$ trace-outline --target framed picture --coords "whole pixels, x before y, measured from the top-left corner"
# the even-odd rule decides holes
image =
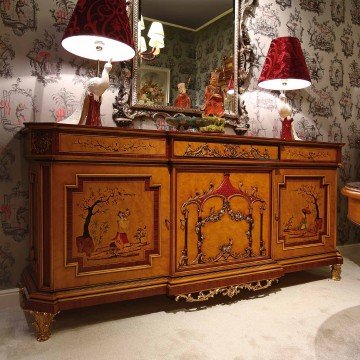
[[[149,66],[141,66],[139,69],[137,89],[137,94],[138,104],[145,105],[159,105],[164,106],[168,105],[169,101],[170,83],[170,69],[166,68]]]

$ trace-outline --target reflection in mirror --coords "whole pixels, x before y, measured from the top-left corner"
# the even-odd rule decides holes
[[[237,84],[237,66],[234,62],[237,46],[235,35],[233,0],[183,0],[181,4],[169,6],[168,0],[142,0],[137,13],[137,19],[134,28],[135,42],[139,52],[134,65],[134,75],[132,105],[146,108],[168,110],[197,113],[204,112],[206,107],[207,92],[213,86],[216,97],[211,109],[207,108],[207,113],[211,115],[215,108],[219,110],[221,101],[224,114],[229,116],[237,114],[237,101],[236,94],[228,94],[229,83],[236,82],[232,86],[236,88]],[[212,85],[209,78],[213,72]]]

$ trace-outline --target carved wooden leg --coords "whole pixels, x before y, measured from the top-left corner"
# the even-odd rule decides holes
[[[54,314],[50,313],[34,311],[30,310],[24,310],[29,312],[33,317],[35,321],[32,324],[35,330],[37,340],[41,342],[49,339],[51,335],[51,325],[53,321],[54,317],[59,313]]]
[[[331,266],[331,271],[332,279],[336,281],[340,281],[341,279],[341,264],[335,264]]]

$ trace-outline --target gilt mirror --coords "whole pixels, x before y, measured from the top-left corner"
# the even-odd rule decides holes
[[[164,0],[127,0],[129,20],[131,20],[136,54],[130,68],[123,68],[119,93],[114,106],[114,121],[120,126],[126,126],[134,119],[140,117],[175,116],[182,114],[193,116],[201,116],[204,105],[205,89],[214,73],[217,77],[217,82],[223,94],[226,123],[234,127],[245,126],[247,122],[245,110],[239,98],[238,90],[244,83],[249,71],[249,62],[252,54],[246,41],[244,22],[246,14],[250,14],[254,0],[183,0],[179,2]],[[178,101],[178,95],[186,90],[188,101]],[[235,89],[234,94],[228,94],[231,88]]]

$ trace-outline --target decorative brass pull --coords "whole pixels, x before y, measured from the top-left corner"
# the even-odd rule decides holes
[[[279,221],[279,216],[277,215],[275,215],[275,221]]]
[[[169,229],[170,231],[170,221],[167,219],[165,219],[165,225],[168,231]]]

